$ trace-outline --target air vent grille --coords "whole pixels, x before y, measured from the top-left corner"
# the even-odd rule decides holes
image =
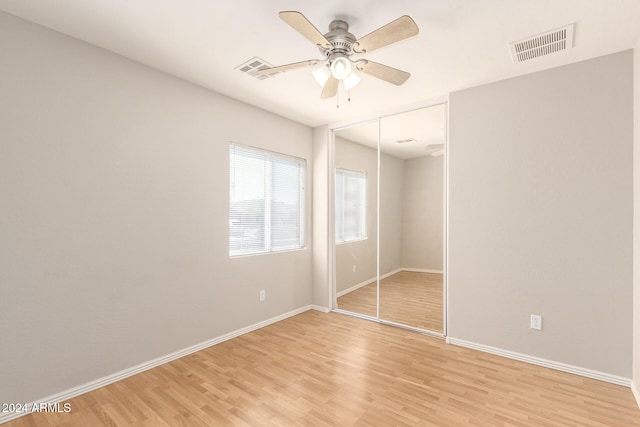
[[[342,49],[347,50],[351,49],[352,45],[352,43],[348,41],[336,41],[332,42],[333,49]]]
[[[234,68],[253,77],[261,80],[267,79],[273,76],[265,75],[257,75],[258,71],[267,68],[271,68],[272,65],[258,57],[254,57]]]
[[[564,27],[549,31],[542,34],[519,41],[510,43],[510,49],[513,63],[525,62],[543,56],[568,49],[573,48],[573,41],[574,23]]]
[[[403,139],[395,141],[398,144],[404,144],[409,143],[416,142],[418,141],[414,138],[405,138],[407,139]]]

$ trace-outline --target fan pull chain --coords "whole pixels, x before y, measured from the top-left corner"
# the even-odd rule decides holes
[[[336,99],[337,103],[336,108],[337,108],[341,107],[339,105],[339,90],[336,94]]]

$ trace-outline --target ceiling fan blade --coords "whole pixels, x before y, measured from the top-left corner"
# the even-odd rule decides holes
[[[428,154],[434,157],[438,157],[444,154],[444,144],[430,144],[425,147],[425,149]]]
[[[324,86],[321,95],[321,99],[328,99],[333,97],[337,95],[338,90],[339,80],[332,76],[327,80],[327,81]]]
[[[319,63],[319,60],[309,60],[283,65],[274,67],[266,68],[261,69],[257,71],[257,74],[262,76],[265,75],[271,75],[293,69],[305,67],[313,66]]]
[[[369,52],[387,46],[418,34],[419,29],[411,17],[405,15],[366,35],[358,40],[354,45],[354,52],[359,53]]]
[[[322,48],[327,49],[332,48],[331,44],[317,28],[302,14],[296,11],[283,11],[279,13],[280,18],[314,44]]]
[[[368,60],[361,60],[356,63],[357,69],[367,74],[398,86],[403,84],[410,76],[410,73]]]

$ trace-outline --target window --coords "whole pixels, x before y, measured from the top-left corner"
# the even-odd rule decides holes
[[[276,153],[231,143],[230,148],[230,195],[229,216],[230,220],[229,249],[230,256],[236,256],[304,248],[305,176],[306,164],[305,160]]]
[[[341,169],[336,169],[335,196],[335,221],[336,243],[343,243],[358,240],[362,240],[367,238],[366,211],[366,197],[367,178],[366,173]]]

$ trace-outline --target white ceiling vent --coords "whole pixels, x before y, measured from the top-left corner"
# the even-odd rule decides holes
[[[403,139],[395,141],[398,144],[404,144],[409,143],[416,142],[418,141],[414,138],[405,138],[407,139]]]
[[[267,79],[274,76],[266,75],[257,75],[258,71],[264,69],[273,67],[272,65],[258,57],[254,57],[239,66],[235,67],[235,69],[248,74],[260,80]]]
[[[519,41],[510,43],[510,49],[513,63],[525,62],[532,59],[568,49],[573,48],[573,41],[574,23],[564,27],[549,31],[542,34]]]

